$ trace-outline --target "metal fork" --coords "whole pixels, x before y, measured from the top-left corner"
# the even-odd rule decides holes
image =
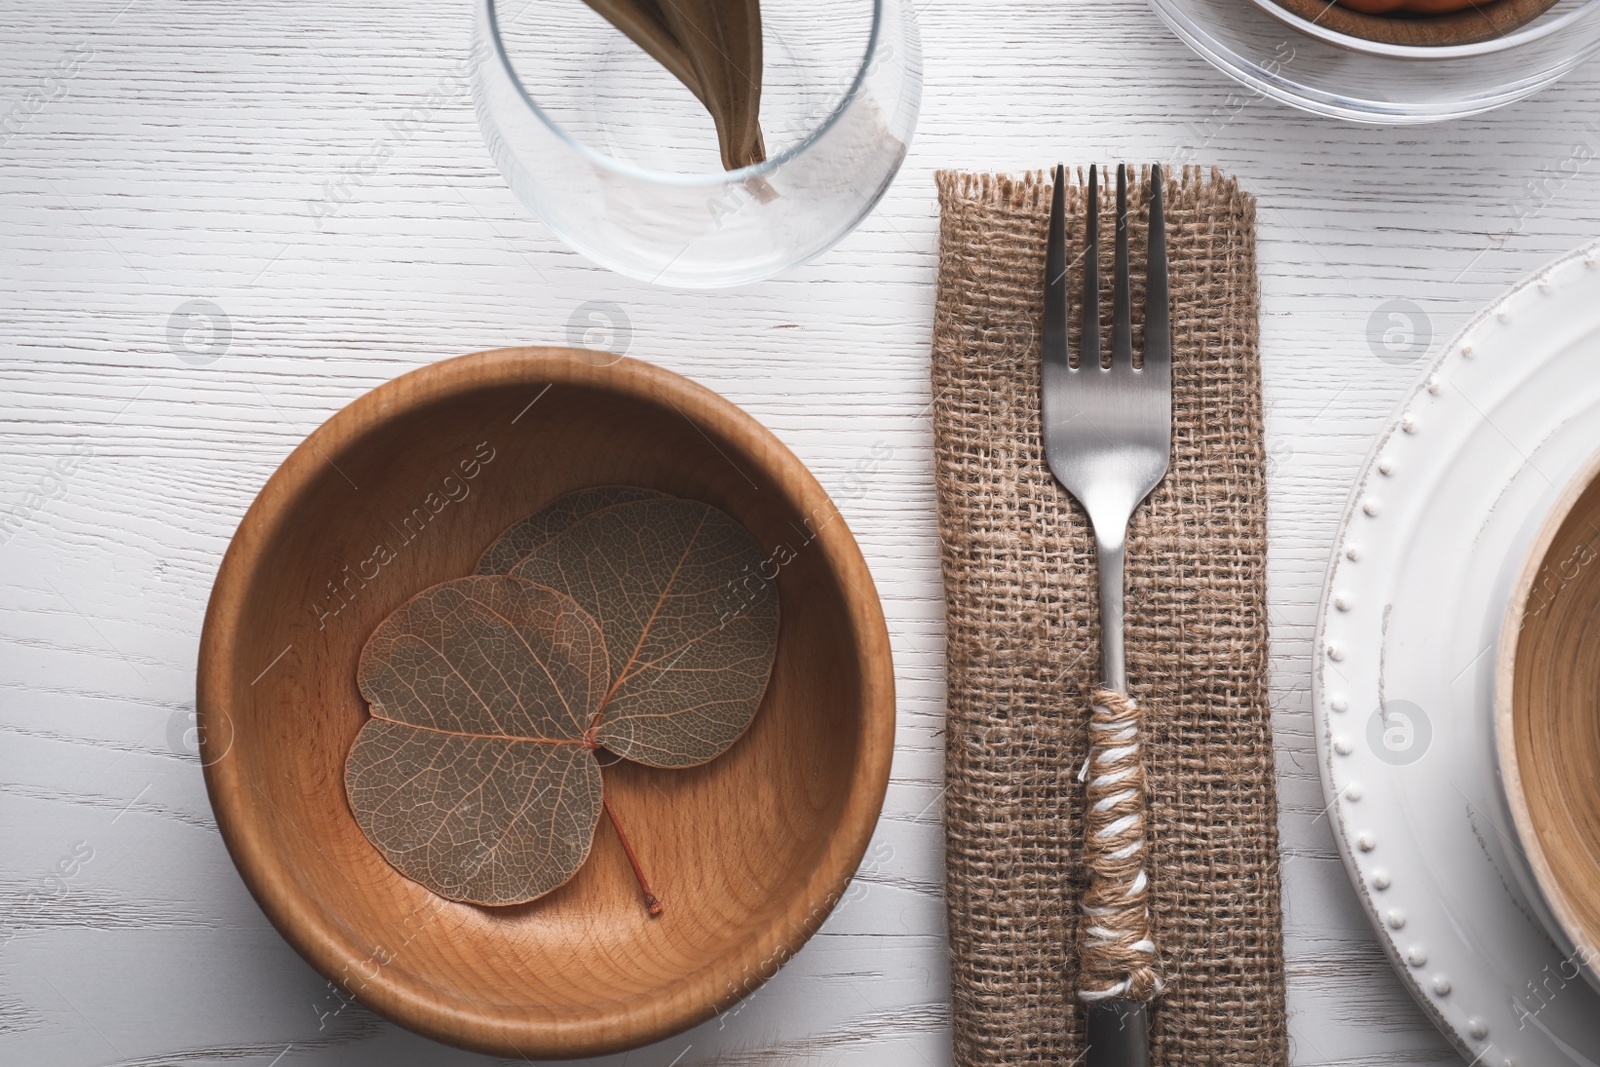
[[[1104,686],[1119,694],[1127,694],[1124,639],[1124,551],[1128,523],[1133,513],[1168,471],[1172,429],[1170,311],[1160,167],[1151,170],[1142,367],[1134,367],[1128,252],[1126,167],[1119,164],[1110,366],[1102,366],[1100,347],[1097,168],[1091,166],[1087,198],[1081,355],[1076,369],[1069,363],[1064,168],[1056,167],[1047,249],[1042,347],[1042,435],[1048,464],[1061,485],[1083,506],[1093,526],[1098,561]],[[1114,996],[1089,1002],[1087,1067],[1147,1067],[1149,1054],[1144,1002]],[[1135,800],[1142,813],[1143,792]]]

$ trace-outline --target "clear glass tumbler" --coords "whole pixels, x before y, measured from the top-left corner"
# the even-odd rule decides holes
[[[760,113],[767,158],[764,162],[724,172],[713,122],[699,99],[644,51],[581,0],[479,0],[471,61],[478,119],[493,157],[518,197],[570,246],[604,266],[649,282],[692,288],[731,286],[770,277],[822,253],[854,228],[883,194],[907,153],[922,94],[920,44],[910,0],[761,0],[763,76]]]

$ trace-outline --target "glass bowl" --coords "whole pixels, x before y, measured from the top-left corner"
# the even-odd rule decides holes
[[[491,154],[517,196],[570,246],[607,268],[651,282],[697,289],[734,285],[770,277],[826,251],[860,222],[886,190],[909,148],[922,96],[920,44],[910,0],[762,0],[763,73],[760,112],[767,156],[764,162],[724,172],[712,119],[694,95],[643,50],[580,0],[479,0],[471,61],[476,112]]]
[[[1296,15],[1271,0],[1149,0],[1156,12],[1181,39],[1216,67],[1256,91],[1308,111],[1365,123],[1406,124],[1445,120],[1481,113],[1530,95],[1551,84],[1600,49],[1600,0],[1561,0],[1539,16],[1504,36],[1472,44],[1433,46],[1389,44],[1343,34]]]

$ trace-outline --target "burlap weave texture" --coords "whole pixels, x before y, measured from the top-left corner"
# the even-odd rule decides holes
[[[1095,557],[1087,519],[1046,467],[1039,430],[1039,338],[1050,182],[1041,174],[1018,178],[948,173],[938,175],[942,219],[932,361],[935,445],[948,636],[945,830],[956,1064],[969,1067],[1076,1063],[1084,1041],[1073,954],[1084,875],[1079,859],[1088,696],[1100,674]],[[1174,448],[1170,474],[1134,518],[1129,537],[1127,644],[1130,694],[1145,707],[1153,919],[1167,991],[1152,1007],[1153,1060],[1156,1065],[1284,1065],[1288,1062],[1274,780],[1267,683],[1265,495],[1253,199],[1229,179],[1191,167],[1166,184],[1174,359]],[[1067,199],[1073,350],[1077,351],[1083,192],[1080,174]],[[1101,216],[1102,331],[1110,343],[1114,182],[1104,182]],[[1143,294],[1145,187],[1130,182],[1136,351]]]

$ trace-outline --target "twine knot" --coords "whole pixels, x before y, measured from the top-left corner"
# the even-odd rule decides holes
[[[1083,856],[1091,878],[1081,904],[1083,915],[1079,949],[1079,997],[1087,1002],[1116,998],[1143,1001],[1159,995],[1164,987],[1156,970],[1156,951],[1151,932],[1148,878],[1145,869],[1145,780],[1141,741],[1142,709],[1128,696],[1103,688],[1095,690],[1090,725]]]

